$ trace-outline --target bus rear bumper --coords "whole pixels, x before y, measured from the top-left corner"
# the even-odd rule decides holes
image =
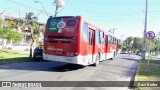
[[[60,56],[45,54],[43,52],[43,58],[44,60],[53,61],[62,62],[76,64],[82,65],[85,66],[90,64],[87,62],[87,60],[82,59],[86,56],[81,56],[81,55],[70,57],[64,56]]]

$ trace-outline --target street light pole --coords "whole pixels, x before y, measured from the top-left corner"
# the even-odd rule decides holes
[[[147,24],[147,19],[148,5],[148,0],[146,0],[145,14],[145,20],[144,29],[143,40],[143,44],[142,55],[142,59],[145,60],[146,48],[146,38]]]
[[[1,14],[2,22],[2,31],[4,28],[4,20],[5,22],[4,12],[2,13],[0,13]]]
[[[55,15],[54,15],[56,18],[58,11],[58,6],[56,6]]]
[[[121,35],[122,41],[122,48],[124,45],[123,46],[124,40],[123,40],[125,36],[125,35]]]
[[[35,1],[35,3],[40,3],[42,5],[43,9],[44,10],[46,15],[49,16],[45,9],[45,8],[42,2],[38,1]]]
[[[58,13],[64,9],[65,5],[64,0],[54,0],[53,4],[54,3],[56,7],[56,8],[54,16],[56,17]],[[58,8],[63,8],[63,9],[58,12]]]

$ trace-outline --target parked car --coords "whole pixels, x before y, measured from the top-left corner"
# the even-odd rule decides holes
[[[41,45],[37,47],[34,49],[33,59],[36,60],[43,59],[43,45]]]
[[[11,50],[23,50],[28,51],[30,47],[27,43],[17,43],[12,45],[8,45],[4,48]]]
[[[122,50],[118,50],[117,54],[120,54]]]
[[[137,51],[136,55],[141,56],[142,56],[142,52],[141,51]]]
[[[142,56],[142,52],[141,52],[137,54],[139,55],[137,56]]]
[[[128,54],[128,51],[123,50],[119,53],[122,54]]]

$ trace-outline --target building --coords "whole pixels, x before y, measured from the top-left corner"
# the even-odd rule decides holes
[[[2,28],[5,27],[9,27],[7,26],[12,25],[17,27],[15,31],[23,33],[24,37],[24,40],[23,38],[22,43],[26,43],[30,44],[32,42],[31,38],[32,40],[31,33],[32,35],[31,29],[30,31],[28,27],[24,25],[23,21],[25,21],[23,19],[10,16],[3,16],[4,22],[3,20]],[[43,38],[43,32],[41,32],[38,37],[38,40],[42,40]],[[42,23],[38,22],[38,26],[40,27],[44,27],[45,25],[45,23]],[[12,41],[8,40],[6,43],[8,44],[8,43]],[[18,24],[19,26],[18,28],[17,26]],[[2,20],[2,17],[1,18]]]

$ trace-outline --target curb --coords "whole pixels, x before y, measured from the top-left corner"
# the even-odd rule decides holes
[[[139,60],[137,69],[134,76],[134,81],[132,85],[134,87],[136,87],[137,86],[135,82],[136,81],[138,80],[137,75],[138,77],[140,67],[141,61]]]
[[[140,64],[140,60],[138,58],[138,64],[136,70],[133,75],[131,79],[129,84],[129,88],[133,88],[136,87],[135,82],[136,80],[137,82],[137,77],[139,70]]]

